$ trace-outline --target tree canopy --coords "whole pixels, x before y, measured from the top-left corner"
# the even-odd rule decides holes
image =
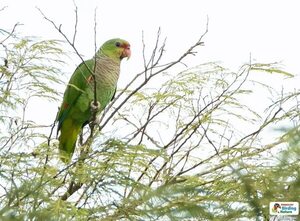
[[[56,136],[48,138],[52,125],[40,125],[26,118],[28,101],[35,97],[46,100],[57,106],[62,96],[55,88],[59,85],[65,85],[61,75],[66,53],[61,45],[68,45],[67,41],[49,40],[19,36],[14,29],[10,31],[0,29],[1,62],[0,69],[0,214],[1,220],[239,220],[260,220],[269,218],[269,201],[297,201],[300,193],[299,164],[300,149],[299,114],[299,88],[292,91],[279,91],[268,83],[256,79],[258,74],[267,75],[270,83],[278,75],[284,78],[293,78],[291,74],[283,70],[279,63],[253,63],[251,60],[236,71],[230,70],[217,62],[201,63],[197,66],[178,71],[175,67],[179,66],[202,46],[206,32],[177,59],[163,63],[166,45],[159,33],[150,57],[143,56],[144,69],[138,72],[128,83],[126,87],[120,88],[111,104],[101,116],[101,123],[91,132],[89,127],[84,128],[72,162],[66,165],[59,160]],[[248,101],[253,98],[257,99],[257,104],[265,111],[259,112]],[[49,119],[41,106],[40,114]],[[55,116],[51,116],[49,122],[53,121]],[[260,99],[270,101],[260,103]],[[57,25],[57,31],[63,32]]]

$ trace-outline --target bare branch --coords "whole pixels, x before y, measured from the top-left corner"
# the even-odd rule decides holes
[[[17,23],[15,24],[14,25],[12,31],[9,32],[5,31],[8,35],[2,40],[0,42],[1,45],[4,45],[2,44],[12,36],[16,36],[14,34],[16,30],[17,26],[21,25],[23,24]],[[2,31],[4,31],[3,29]]]
[[[207,22],[206,29],[205,31],[200,37],[195,44],[188,49],[185,53],[176,60],[167,64],[157,71],[153,72],[151,72],[151,75],[144,79],[144,81],[129,94],[114,110],[102,124],[101,126],[100,124],[99,130],[102,130],[105,126],[110,120],[133,95],[140,90],[154,77],[160,74],[169,69],[177,64],[180,64],[184,58],[192,54],[191,52],[199,46],[203,46],[203,41],[202,41],[204,37],[208,32],[208,19]],[[165,42],[164,40],[164,42],[160,49],[160,53],[157,60],[155,61],[153,60],[155,56],[152,54],[150,61],[153,61],[153,65],[142,72],[136,75],[132,81],[127,85],[123,91],[126,91],[129,87],[139,76],[144,74],[146,77],[145,72],[149,70],[151,70],[152,71],[158,64],[164,52]],[[159,35],[158,35],[156,43],[157,45],[159,41]],[[153,51],[154,51],[158,50],[156,45]],[[121,94],[115,98],[115,100],[119,98]],[[102,115],[101,122],[104,117]],[[157,33],[160,34],[160,30]],[[108,107],[109,108],[110,108],[112,104]]]
[[[60,198],[60,199],[64,201],[68,199],[71,195],[77,191],[82,187],[83,183],[76,183],[73,181],[71,181],[67,190]]]
[[[94,66],[93,73],[92,75],[94,80],[93,82],[94,98],[93,105],[90,106],[94,107],[96,108],[91,108],[92,112],[92,117],[90,125],[91,132],[90,133],[90,137],[92,137],[94,132],[94,127],[96,123],[97,113],[100,108],[100,104],[97,100],[97,83],[95,74],[97,67],[97,40],[96,42],[97,36],[97,7],[94,12],[94,55],[95,53],[94,60]]]
[[[89,72],[89,73],[93,75],[94,74],[92,70],[87,66],[82,56],[81,55],[78,51],[74,44],[70,41],[68,37],[63,33],[61,27],[62,29],[62,25],[61,23],[58,27],[54,22],[54,21],[50,19],[37,7],[37,9],[41,14],[44,18],[46,20],[50,23],[52,24],[52,25],[62,36],[73,49],[78,57],[79,57],[81,61],[85,66]],[[74,39],[75,39],[74,35],[73,38]]]
[[[75,2],[75,0],[73,0],[73,2],[75,9],[75,19],[74,32],[73,37],[72,44],[75,45],[75,41],[77,33],[78,18],[78,8]]]

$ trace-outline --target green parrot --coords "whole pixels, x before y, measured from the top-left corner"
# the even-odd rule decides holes
[[[64,93],[62,104],[57,115],[58,127],[57,133],[60,132],[59,141],[59,148],[62,162],[69,162],[73,154],[78,136],[82,128],[90,122],[92,117],[91,107],[94,100],[94,81],[96,81],[96,87],[97,101],[100,106],[97,111],[101,112],[114,97],[116,91],[117,83],[119,77],[121,60],[127,56],[128,60],[131,54],[130,45],[127,41],[118,38],[106,41],[97,52],[94,58],[81,63],[76,69],[71,77],[67,87]],[[94,71],[95,59],[96,61],[95,75],[95,80],[90,71]]]

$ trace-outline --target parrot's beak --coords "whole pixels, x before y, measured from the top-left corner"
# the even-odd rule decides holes
[[[129,59],[131,55],[130,45],[124,45],[123,48],[124,48],[121,55],[121,59],[127,57],[127,59]]]

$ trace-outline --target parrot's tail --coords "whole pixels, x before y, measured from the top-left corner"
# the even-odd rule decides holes
[[[71,162],[70,161],[74,152],[75,147],[78,135],[79,135],[81,128],[81,126],[77,124],[71,119],[65,119],[65,120],[61,126],[60,131],[61,129],[61,133],[59,139],[60,159],[65,163]]]

